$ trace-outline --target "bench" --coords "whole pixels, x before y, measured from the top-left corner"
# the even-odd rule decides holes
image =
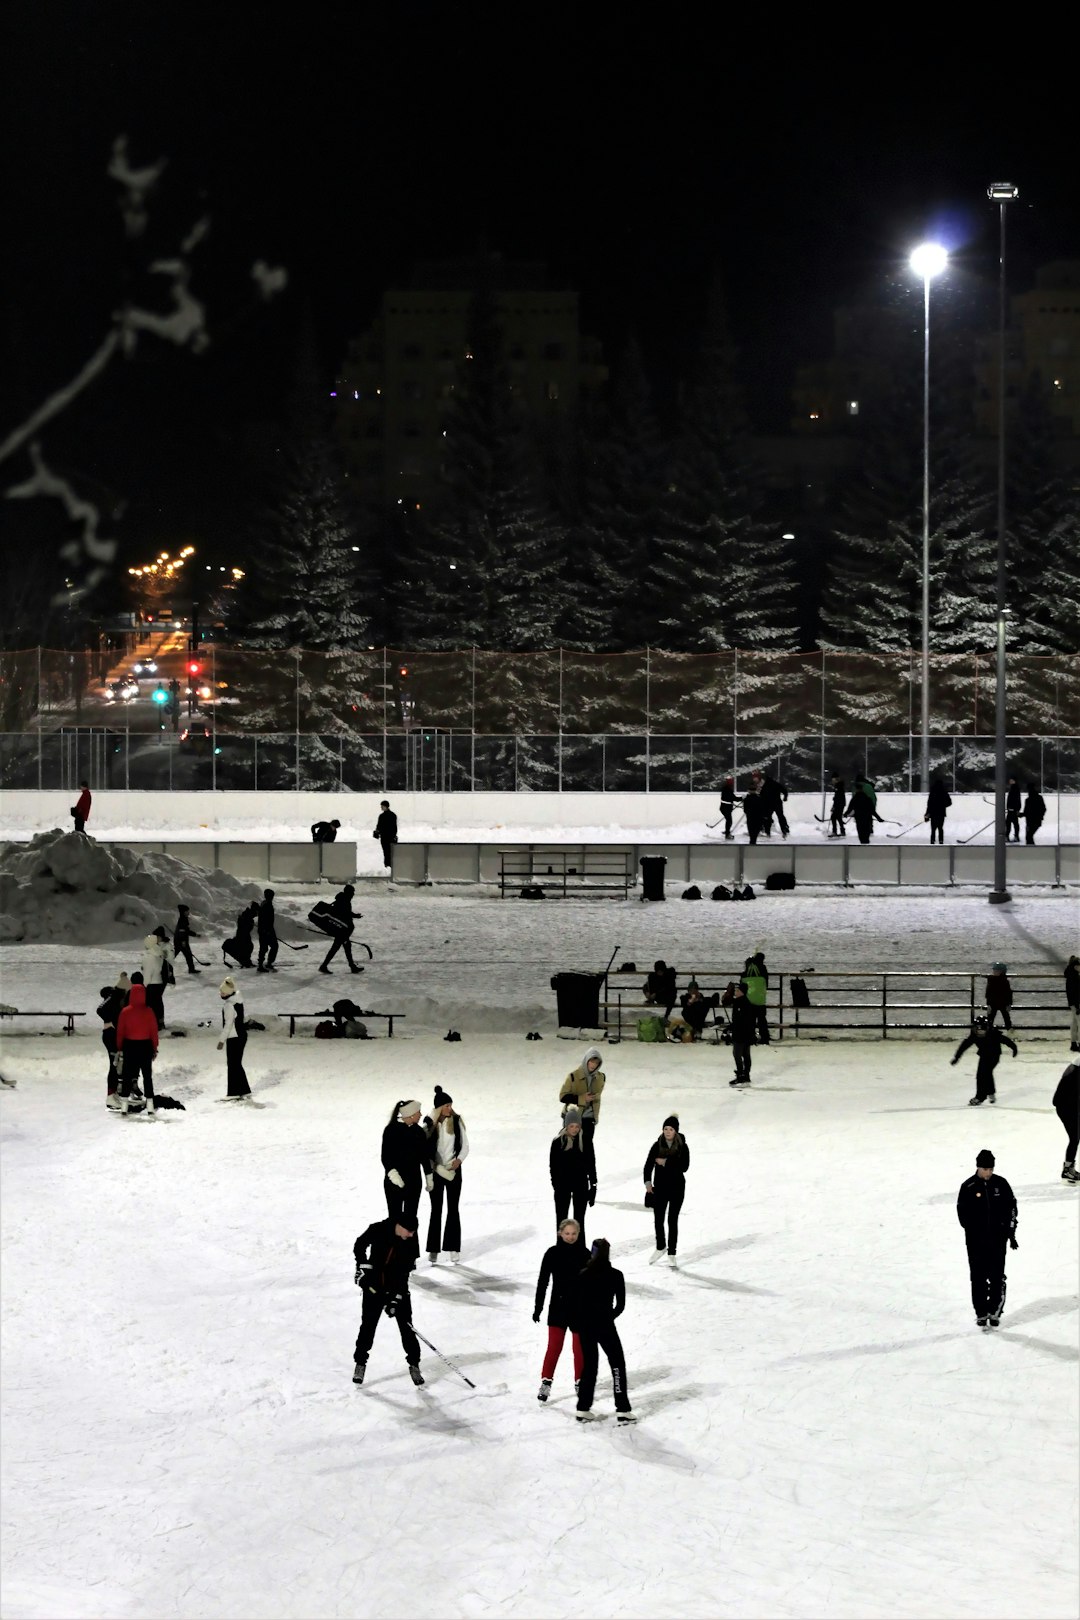
[[[65,1020],[65,1033],[69,1036],[74,1035],[74,1019],[87,1016],[84,1012],[45,1011],[15,1010],[3,1009],[0,1013],[0,1017],[8,1018],[23,1017],[59,1017]]]
[[[525,886],[539,886],[548,895],[566,897],[571,893],[586,894],[619,893],[625,901],[637,882],[636,873],[631,869],[629,853],[621,851],[593,851],[587,855],[573,851],[542,849],[523,851],[519,849],[499,850],[500,867],[499,882],[500,897],[505,898],[508,890],[515,891]]]
[[[277,1012],[276,1017],[289,1019],[289,1038],[294,1037],[296,1020],[303,1019],[333,1020],[334,1015],[331,1009],[314,1012]],[[372,1011],[361,1011],[360,1020],[375,1018],[385,1019],[388,1024],[387,1038],[392,1038],[395,1018],[402,1019],[408,1016],[400,1013],[383,1013]]]

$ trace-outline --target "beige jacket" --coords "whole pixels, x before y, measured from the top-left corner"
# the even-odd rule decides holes
[[[580,1064],[564,1079],[559,1095],[564,1115],[567,1106],[574,1105],[581,1108],[583,1119],[591,1118],[595,1123],[599,1118],[601,1098],[605,1083],[605,1076],[601,1066],[590,1075],[587,1068],[588,1061],[594,1057],[603,1059],[597,1047],[590,1047],[585,1053]],[[584,1096],[590,1091],[594,1093],[595,1099],[592,1103],[584,1103]]]

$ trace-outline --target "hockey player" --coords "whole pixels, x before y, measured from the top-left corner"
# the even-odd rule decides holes
[[[580,1423],[591,1418],[598,1367],[599,1349],[603,1348],[611,1368],[618,1421],[625,1424],[634,1421],[627,1390],[625,1356],[614,1321],[625,1309],[625,1281],[623,1273],[610,1265],[610,1247],[606,1239],[598,1239],[592,1246],[590,1259],[578,1278],[571,1303],[571,1327],[577,1330],[582,1346],[583,1368],[578,1388],[577,1418]]]
[[[1006,1292],[1005,1259],[1006,1244],[1016,1249],[1017,1204],[1011,1187],[1005,1179],[994,1174],[995,1156],[989,1149],[983,1149],[976,1156],[976,1174],[962,1183],[957,1200],[957,1215],[965,1234],[971,1283],[971,1294],[977,1325],[997,1327],[1004,1309]]]
[[[397,816],[390,808],[389,801],[383,800],[380,804],[380,811],[373,834],[381,843],[384,867],[390,869],[392,865],[391,851],[398,839],[398,827]]]
[[[396,1320],[413,1385],[422,1386],[425,1381],[420,1370],[420,1345],[413,1329],[409,1277],[419,1255],[415,1228],[389,1218],[371,1224],[354,1243],[355,1284],[363,1290],[362,1319],[354,1350],[353,1383],[363,1384],[368,1359],[380,1318],[383,1313]]]
[[[462,1182],[461,1166],[470,1149],[464,1120],[454,1110],[452,1097],[436,1084],[432,1114],[423,1122],[428,1144],[433,1181],[429,1190],[431,1207],[426,1246],[428,1260],[434,1264],[443,1245],[451,1260],[456,1260],[460,1257],[461,1235],[459,1208]],[[444,1194],[447,1206],[445,1232],[441,1231]]]
[[[732,828],[732,818],[735,805],[742,803],[742,798],[735,793],[735,780],[733,775],[727,775],[724,779],[722,786],[720,800],[720,809],[724,824],[724,838],[729,840],[733,837]]]
[[[860,843],[869,844],[872,833],[874,821],[883,822],[876,809],[877,797],[875,785],[861,772],[856,775],[854,787],[844,819],[854,819]]]
[[[786,839],[789,835],[789,827],[783,808],[783,803],[787,800],[788,791],[772,774],[766,773],[760,778],[759,795],[763,813],[763,830],[767,837],[771,835],[773,817],[777,820],[782,837]]]
[[[976,1080],[976,1095],[969,1100],[969,1106],[978,1106],[988,1099],[991,1104],[996,1103],[995,1071],[1004,1044],[1010,1047],[1014,1060],[1018,1054],[1016,1044],[1008,1035],[991,1027],[985,1017],[979,1017],[974,1020],[971,1032],[958,1047],[951,1064],[955,1066],[965,1051],[974,1045],[978,1056]]]
[[[831,780],[833,795],[830,811],[830,824],[829,837],[841,837],[846,835],[846,829],[844,823],[844,816],[846,789],[843,777],[837,773],[833,773]]]
[[[258,957],[257,972],[276,972],[275,962],[278,951],[278,943],[274,905],[275,891],[266,888],[263,892],[263,899],[257,906]]]
[[[421,1104],[416,1099],[396,1102],[382,1136],[381,1159],[384,1169],[384,1192],[390,1218],[408,1226],[411,1232],[417,1232],[421,1185],[431,1193],[434,1181],[431,1165],[431,1147],[424,1131],[420,1128]]]
[[[1035,835],[1041,826],[1046,814],[1045,801],[1033,783],[1028,788],[1023,808],[1023,814],[1025,822],[1025,843],[1032,846],[1035,842]]]
[[[1005,825],[1006,841],[1020,842],[1019,819],[1021,815],[1023,791],[1015,777],[1009,777],[1006,798],[1006,821]]]
[[[690,1160],[688,1146],[681,1132],[678,1116],[672,1114],[665,1119],[660,1136],[649,1148],[643,1170],[646,1192],[651,1196],[657,1248],[649,1260],[652,1265],[666,1253],[673,1267],[676,1263],[679,1215],[685,1196],[685,1179]]]
[[[351,939],[355,923],[362,915],[351,910],[355,890],[353,885],[345,885],[330,904],[329,910],[323,913],[322,928],[334,938],[331,947],[318,971],[327,974],[331,971],[329,966],[339,949],[343,949],[350,971],[355,974],[364,971],[352,960]]]
[[[584,1215],[586,1205],[592,1206],[595,1202],[597,1187],[595,1159],[592,1140],[583,1134],[580,1110],[573,1106],[566,1109],[562,1131],[553,1139],[549,1152],[549,1171],[553,1190],[557,1225],[561,1224],[573,1206],[574,1217],[580,1225],[582,1241],[585,1242]]]
[[[574,1287],[587,1258],[579,1223],[571,1217],[560,1222],[556,1243],[545,1252],[538,1277],[532,1322],[539,1323],[549,1280],[551,1285],[551,1296],[547,1319],[548,1341],[537,1399],[542,1403],[548,1400],[554,1375],[569,1326],[569,1317]],[[572,1350],[576,1393],[583,1367],[581,1343],[577,1332],[572,1330]]]
[[[173,951],[174,961],[182,957],[186,960],[188,974],[197,974],[201,971],[195,964],[190,944],[191,937],[199,937],[190,927],[189,907],[181,903],[178,907],[178,915],[173,934]]]

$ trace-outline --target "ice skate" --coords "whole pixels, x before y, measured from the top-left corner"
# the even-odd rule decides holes
[[[1066,1161],[1063,1165],[1061,1175],[1061,1179],[1067,1182],[1073,1183],[1080,1182],[1080,1173],[1078,1173],[1074,1162],[1070,1161]]]
[[[326,965],[320,965],[317,972],[331,976],[331,971]]]
[[[976,1317],[976,1325],[982,1328],[987,1327],[989,1319],[985,1315]]]
[[[992,1105],[996,1104],[996,1093],[991,1093],[988,1098],[987,1101]]]
[[[144,1115],[147,1120],[155,1120],[157,1116],[154,1100],[150,1098],[145,1105]]]
[[[620,1424],[631,1424],[637,1421],[636,1413],[630,1412],[621,1412],[617,1413],[617,1422]]]
[[[656,1248],[651,1256],[649,1261],[650,1265],[656,1264],[664,1256],[665,1252],[663,1248]]]
[[[580,1423],[595,1421],[595,1414],[590,1410],[586,1411],[577,1411],[576,1416],[576,1420]]]
[[[549,1398],[552,1382],[551,1378],[542,1378],[537,1396],[538,1401],[545,1404]]]
[[[977,1096],[970,1099],[968,1106],[981,1106],[984,1100],[983,1098]]]
[[[996,1314],[991,1314],[988,1319],[989,1325],[996,1328],[1000,1324],[1001,1318],[1001,1314],[1000,1312]]]
[[[427,1256],[429,1264],[433,1265],[437,1263],[438,1257],[438,1252],[428,1252]]]
[[[107,1098],[107,1108],[111,1111],[118,1112],[122,1111],[122,1100],[116,1093],[112,1093]]]
[[[419,1387],[424,1385],[425,1381],[418,1364],[409,1363],[409,1370],[410,1377],[414,1386]]]
[[[359,1385],[363,1383],[366,1370],[366,1361],[355,1360],[352,1378],[354,1384]]]
[[[667,1257],[669,1269],[676,1270],[678,1269],[678,1264],[676,1255],[669,1252]]]
[[[453,1263],[456,1264],[460,1261],[460,1251],[446,1251],[447,1258]]]

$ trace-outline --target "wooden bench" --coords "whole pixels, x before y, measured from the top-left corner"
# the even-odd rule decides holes
[[[302,1019],[334,1020],[332,1009],[315,1012],[278,1012],[276,1016],[289,1019],[289,1038],[294,1037],[296,1021]],[[387,1038],[392,1038],[395,1018],[402,1019],[408,1016],[400,1013],[384,1013],[372,1011],[361,1011],[358,1021],[374,1018],[385,1019],[388,1024]]]
[[[23,1017],[59,1017],[65,1020],[65,1033],[69,1036],[74,1035],[74,1019],[87,1016],[84,1012],[47,1011],[15,1010],[5,1010],[0,1011],[0,1017],[8,1018]]]
[[[519,849],[499,850],[500,865],[499,880],[500,897],[505,898],[508,891],[517,891],[526,886],[540,887],[547,895],[565,897],[571,894],[619,893],[625,901],[637,882],[636,873],[631,869],[629,853],[621,851],[593,851],[589,855],[549,849],[523,851]]]

